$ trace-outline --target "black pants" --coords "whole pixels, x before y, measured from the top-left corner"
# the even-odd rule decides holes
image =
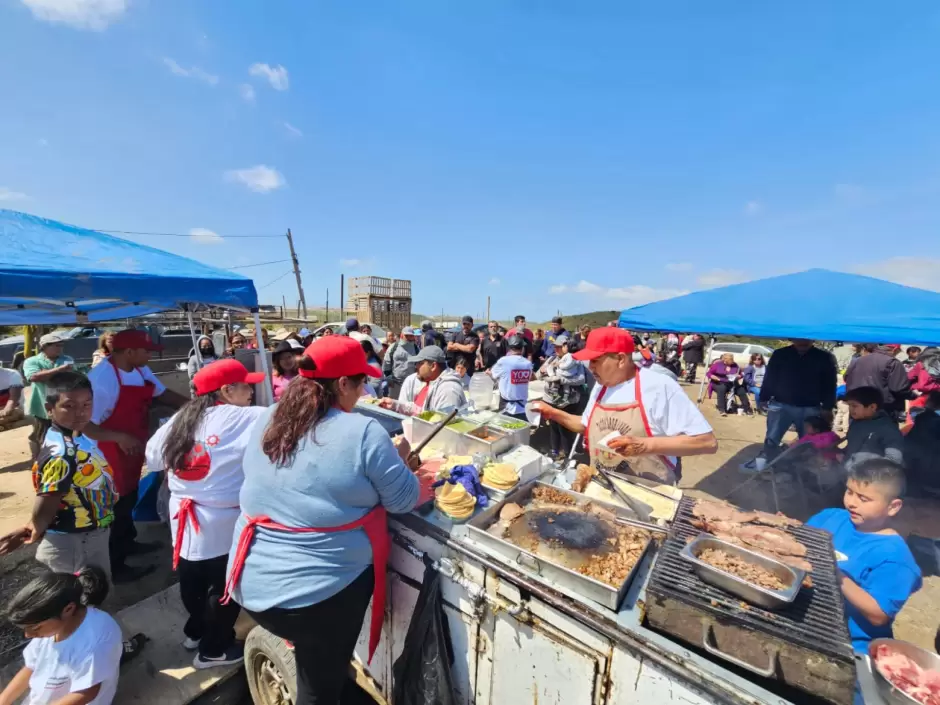
[[[338,705],[342,691],[348,677],[349,665],[373,590],[374,574],[371,566],[338,594],[317,604],[295,609],[274,608],[261,612],[248,612],[260,625],[277,636],[293,643],[297,674],[297,698],[294,705]]]
[[[729,390],[738,399],[739,405],[747,412],[751,412],[751,407],[746,388],[740,384],[733,384],[725,382],[713,383],[713,388],[716,393],[718,410],[723,413],[727,413],[728,394]]]
[[[686,373],[685,380],[690,383],[694,383],[696,380],[697,369],[698,365],[691,363],[687,363]]]
[[[222,655],[235,641],[234,626],[241,608],[235,601],[224,605],[219,602],[225,590],[228,556],[222,555],[215,558],[193,561],[180,558],[178,571],[181,599],[190,617],[184,627],[184,634],[191,639],[200,640],[199,652],[201,656],[214,657]]]
[[[549,434],[551,451],[556,454],[562,452],[567,456],[570,452],[572,446],[577,435],[576,431],[571,431],[555,421],[549,421]],[[561,409],[567,413],[579,416],[583,413],[587,403],[588,395],[586,392],[582,392],[578,402]]]
[[[133,510],[138,500],[138,492],[136,488],[132,493],[121,496],[114,506],[114,517],[111,527],[109,543],[112,572],[124,566],[127,557],[132,549],[137,537],[137,531],[133,519]]]
[[[32,424],[32,430],[28,437],[28,442],[32,461],[36,460],[43,445],[45,436],[51,425],[51,421],[48,419],[33,417]]]

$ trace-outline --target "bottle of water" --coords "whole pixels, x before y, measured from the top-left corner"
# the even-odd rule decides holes
[[[468,392],[471,402],[476,410],[487,410],[492,408],[493,386],[493,380],[486,374],[481,372],[473,375],[470,380],[469,388]]]

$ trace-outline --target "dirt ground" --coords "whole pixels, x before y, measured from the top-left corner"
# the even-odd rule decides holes
[[[719,452],[715,455],[690,458],[683,463],[683,476],[680,486],[690,494],[726,499],[747,508],[773,509],[769,482],[757,480],[739,470],[739,465],[754,457],[761,448],[766,420],[762,417],[719,416],[713,401],[707,400],[700,406],[719,438]],[[22,525],[28,517],[33,498],[27,447],[28,427],[0,432],[0,534]],[[154,563],[155,572],[135,584],[116,586],[113,598],[115,610],[135,603],[177,582],[170,568],[171,552],[168,529],[158,524],[140,524],[141,540],[161,542],[160,551],[131,559],[136,564]],[[895,623],[895,636],[932,649],[940,617],[940,577],[925,572],[924,587],[910,599]],[[910,500],[902,513],[899,529],[904,535],[940,537],[940,504]],[[37,572],[38,566],[32,558],[33,549],[23,549],[0,559],[0,599],[6,599]],[[0,622],[0,666],[15,655],[22,636]],[[803,519],[823,506],[806,506],[794,500],[802,494],[798,493],[779,508],[795,517]],[[698,386],[686,386],[687,392],[694,400]]]

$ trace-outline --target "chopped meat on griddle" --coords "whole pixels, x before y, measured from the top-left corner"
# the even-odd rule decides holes
[[[773,590],[783,590],[790,587],[773,573],[765,568],[738,556],[733,555],[719,549],[706,548],[699,553],[697,557],[701,560],[719,569],[760,587]]]
[[[500,521],[511,522],[525,513],[524,509],[519,505],[515,503],[508,503],[500,510],[499,517]]]
[[[617,536],[612,550],[598,555],[593,555],[579,567],[577,572],[617,588],[619,588],[637,563],[651,538],[650,532],[637,528],[616,525]]]
[[[570,505],[576,505],[576,500],[568,494],[552,487],[543,486],[539,486],[533,489],[532,494],[533,498],[538,501],[551,504]]]

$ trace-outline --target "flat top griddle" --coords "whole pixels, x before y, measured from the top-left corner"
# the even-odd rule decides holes
[[[774,612],[743,603],[740,599],[702,581],[696,574],[693,566],[678,556],[689,540],[702,532],[689,523],[695,499],[687,497],[681,501],[672,528],[658,555],[647,586],[647,593],[677,599],[729,621],[757,631],[761,631],[819,653],[847,662],[854,661],[838,578],[838,572],[828,532],[804,526],[787,528],[788,532],[807,547],[807,559],[813,567],[813,588],[802,588],[790,607]]]

